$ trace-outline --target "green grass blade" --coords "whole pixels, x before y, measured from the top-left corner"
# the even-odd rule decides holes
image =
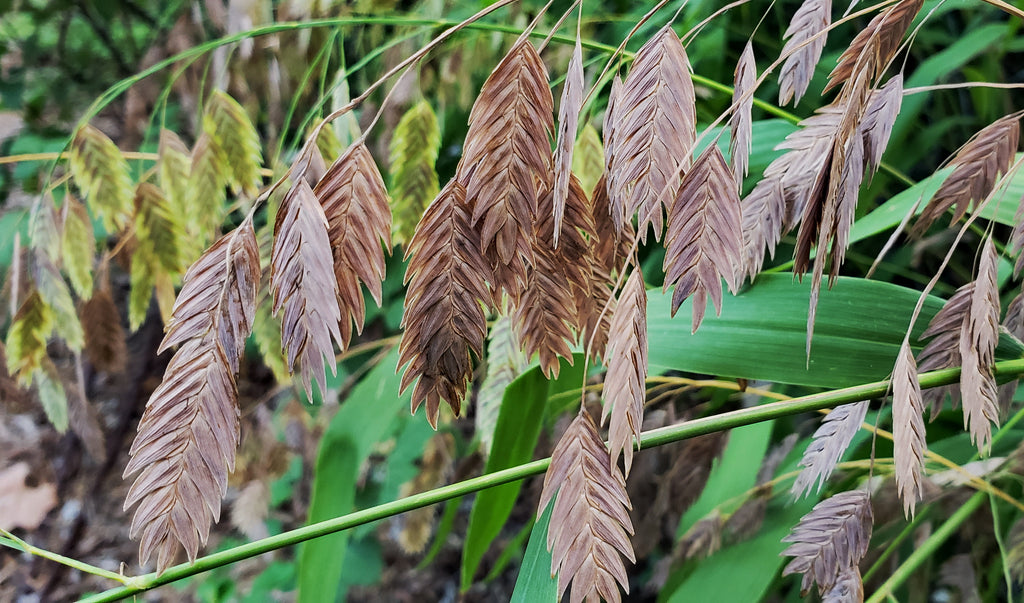
[[[399,379],[394,378],[398,352],[396,347],[357,385],[331,421],[321,441],[313,481],[312,499],[307,524],[313,524],[347,514],[354,510],[356,485],[360,467],[369,455],[375,443],[385,438],[391,431],[399,412],[409,404],[409,395],[398,396]],[[298,576],[299,601],[332,601],[336,599],[342,575],[342,568],[350,532],[344,531],[303,544],[299,559]]]
[[[513,592],[510,603],[556,603],[558,599],[557,582],[556,577],[551,575],[552,558],[546,544],[548,527],[552,510],[554,504],[549,504],[534,525]]]

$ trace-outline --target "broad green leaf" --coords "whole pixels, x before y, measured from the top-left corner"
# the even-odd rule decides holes
[[[534,524],[510,602],[515,603],[558,603],[557,578],[551,574],[552,557],[547,547],[547,535],[553,503],[550,503]]]
[[[920,213],[929,200],[933,197],[944,180],[952,172],[952,168],[945,168],[926,178],[899,193],[855,222],[851,229],[850,236],[851,244],[879,233],[887,231],[899,224],[914,205],[919,202],[916,212]]]
[[[774,580],[781,567],[789,559],[779,556],[787,544],[780,541],[805,513],[809,512],[817,499],[810,498],[801,500],[783,508],[776,505],[769,506],[764,523],[765,528],[754,538],[722,549],[709,557],[690,567],[683,568],[682,572],[691,571],[675,589],[664,591],[658,600],[674,603],[697,601],[760,601]]]
[[[351,586],[366,586],[371,585],[379,581],[384,567],[382,556],[381,545],[375,537],[368,537],[353,540],[347,549],[344,562],[344,568],[341,578],[341,591],[338,600],[345,600],[345,594]]]
[[[850,244],[888,230],[898,225],[915,204],[918,203],[915,213],[920,213],[952,171],[953,167],[946,167],[899,193],[854,223],[850,235]],[[979,216],[1010,226],[1014,226],[1014,220],[1020,201],[1024,195],[1024,170],[1019,170],[1007,180],[1006,184],[996,191],[988,205],[979,212]],[[1024,153],[1017,153],[1016,158],[1017,162],[1024,158]]]
[[[505,390],[495,430],[493,446],[485,467],[485,474],[511,467],[531,460],[540,432],[544,410],[548,400],[549,383],[539,368],[535,367],[513,381]],[[482,558],[501,531],[514,505],[521,488],[521,482],[517,481],[482,491],[475,498],[470,516],[463,553],[461,580],[461,590],[471,586]]]
[[[372,451],[373,445],[386,437],[391,432],[399,411],[409,405],[409,394],[398,396],[399,380],[395,378],[398,352],[396,347],[356,386],[331,421],[321,442],[313,480],[312,499],[307,523],[311,524],[352,512],[355,504],[356,482],[360,468]],[[299,601],[333,601],[337,598],[349,536],[347,530],[304,543],[300,553],[298,573]]]
[[[329,428],[320,442],[307,524],[311,524],[333,518],[353,511],[356,485],[361,460],[357,451],[353,436],[344,429],[333,430]],[[298,601],[335,601],[337,597],[350,533],[346,530],[306,542],[302,545],[299,560]]]
[[[901,342],[919,296],[918,291],[884,282],[841,276],[832,290],[822,288],[809,363],[805,353],[806,323],[810,278],[803,283],[795,282],[791,274],[764,274],[753,285],[738,295],[724,297],[721,317],[709,312],[697,333],[690,335],[691,301],[685,302],[675,319],[669,317],[671,292],[650,291],[648,304],[649,362],[651,372],[673,370],[830,388],[845,387],[884,379],[890,374]],[[929,295],[914,328],[912,343],[918,345],[917,338],[944,301]],[[1004,358],[1019,356],[1022,349],[1003,336],[997,355]]]
[[[721,509],[722,503],[735,502],[735,507],[742,501],[732,500],[751,489],[754,485],[760,467],[758,460],[764,457],[770,441],[774,421],[766,421],[731,430],[728,436],[728,442],[720,459],[715,463],[705,487],[699,498],[682,516],[676,535],[680,538],[695,524],[715,509],[731,511],[735,508]]]

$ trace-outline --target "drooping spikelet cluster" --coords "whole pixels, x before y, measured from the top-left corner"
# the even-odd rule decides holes
[[[641,47],[624,73],[612,73],[601,133],[581,116],[587,94],[582,45],[576,39],[556,112],[548,69],[528,35],[520,37],[488,76],[471,110],[462,157],[453,177],[441,187],[435,169],[442,133],[431,105],[419,100],[400,119],[391,144],[391,194],[363,137],[342,150],[319,125],[299,152],[277,197],[265,194],[275,214],[259,232],[251,214],[219,238],[229,192],[248,210],[264,185],[259,136],[242,107],[224,92],[210,94],[194,146],[162,131],[154,181],[133,184],[126,160],[111,140],[88,125],[75,134],[68,166],[85,204],[69,197],[59,215],[49,203],[33,217],[33,287],[22,296],[6,341],[7,369],[24,384],[58,383],[45,349],[57,323],[64,339],[102,371],[120,371],[125,362],[124,329],[99,327],[116,314],[104,270],[98,270],[90,213],[108,230],[131,239],[129,326],[134,330],[145,321],[154,292],[168,328],[160,351],[177,347],[140,423],[125,476],[136,476],[125,505],[136,508],[131,531],[162,573],[181,547],[193,561],[219,514],[240,436],[237,374],[248,335],[280,355],[276,372],[296,375],[307,397],[324,392],[337,350],[346,351],[366,320],[365,291],[380,306],[391,241],[401,244],[408,263],[399,360],[401,386],[435,429],[444,405],[459,416],[488,343],[488,315],[495,315],[488,373],[501,391],[533,357],[550,378],[579,350],[608,369],[602,389],[608,444],[583,408],[554,448],[540,506],[553,505],[548,540],[560,594],[572,583],[569,600],[617,600],[630,588],[623,558],[634,561],[626,484],[642,434],[648,372],[647,293],[636,246],[664,244],[665,289],[673,287],[671,314],[690,301],[692,331],[699,329],[709,303],[721,314],[725,288],[736,294],[745,278],[754,279],[787,231],[796,229],[795,274],[813,274],[806,346],[809,355],[815,310],[826,267],[831,287],[844,260],[861,184],[879,165],[903,97],[903,74],[887,75],[922,0],[887,3],[841,56],[825,88],[837,90],[834,101],[802,121],[745,199],[741,199],[751,151],[753,96],[758,85],[754,46],[748,42],[737,65],[728,145],[697,131],[697,102],[687,50],[672,26],[661,28]],[[956,293],[923,333],[930,341],[915,361],[909,337],[901,347],[893,375],[895,480],[907,514],[922,494],[925,401],[937,408],[947,392],[963,398],[965,428],[982,451],[988,447],[999,410],[993,369],[999,314],[995,247],[984,243],[975,280]],[[864,593],[857,564],[865,554],[873,517],[866,492],[843,492],[820,503],[793,530],[786,574],[803,573],[805,592],[816,582],[821,595]],[[914,227],[918,234],[952,208],[955,221],[985,201],[1011,163],[1019,141],[1019,112],[980,131],[952,160],[953,169]],[[798,101],[807,92],[831,22],[831,1],[806,0],[786,30],[779,102]],[[792,492],[802,496],[827,481],[866,417],[867,402],[835,408],[811,439]],[[921,393],[917,372],[962,365],[959,386]],[[1008,329],[1024,331],[1020,297],[1007,315]],[[493,426],[497,412],[489,407],[477,423]],[[1014,247],[1024,246],[1023,226],[1014,231]],[[84,301],[79,320],[71,291]],[[502,400],[485,386],[481,398]]]

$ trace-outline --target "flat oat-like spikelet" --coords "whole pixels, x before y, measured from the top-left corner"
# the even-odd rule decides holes
[[[579,178],[584,190],[593,191],[597,183],[603,176],[605,165],[605,156],[600,135],[591,123],[587,122],[582,127],[576,141],[572,161],[572,170]]]
[[[559,107],[557,140],[553,162],[554,176],[554,245],[557,249],[559,241],[566,201],[569,194],[570,181],[577,127],[584,94],[584,83],[581,45],[577,36],[574,50],[568,66]]]
[[[997,268],[998,256],[992,241],[989,237],[983,245],[977,276],[971,298],[971,308],[962,324],[959,346],[962,368],[960,383],[965,429],[969,429],[972,442],[976,444],[982,453],[987,452],[991,439],[991,423],[999,424],[995,378],[993,373],[994,355],[999,335],[1000,302],[997,281]]]
[[[785,61],[780,71],[779,82],[779,105],[785,105],[792,99],[796,105],[807,89],[826,43],[826,31],[831,22],[831,0],[805,0],[794,16],[784,35],[785,42],[781,55],[790,55]]]
[[[619,603],[621,597],[616,581],[628,592],[628,578],[621,556],[636,562],[629,537],[634,531],[627,511],[631,507],[621,474],[613,468],[608,452],[591,417],[582,410],[559,440],[552,454],[552,459],[545,478],[537,513],[546,508],[551,499],[555,499],[548,532],[548,547],[552,552],[552,575],[558,574],[559,599],[571,580],[570,602],[595,601],[600,597],[609,602]]]
[[[521,351],[509,316],[501,315],[493,322],[489,331],[486,356],[486,373],[477,395],[477,404],[474,415],[474,424],[476,433],[479,437],[481,450],[485,457],[489,455],[491,448],[505,390],[528,366],[528,361]]]
[[[392,237],[395,244],[404,245],[411,236],[416,225],[428,204],[434,199],[439,191],[438,177],[435,167],[441,143],[441,133],[436,115],[430,105],[425,100],[421,100],[406,111],[396,126],[391,139],[390,151],[392,206],[394,215]]]
[[[166,272],[178,276],[184,269],[183,265],[187,244],[187,239],[179,216],[175,214],[172,206],[162,190],[151,183],[143,182],[137,186],[134,200],[135,208],[135,233],[138,243],[136,254],[140,250],[151,255],[155,261],[154,270]]]
[[[973,281],[961,287],[947,300],[942,309],[933,317],[925,331],[921,334],[920,339],[933,338],[918,355],[918,367],[921,373],[960,366],[961,362],[959,343],[963,324],[970,310],[975,283]],[[924,402],[929,405],[932,421],[937,416],[947,393],[951,395],[954,409],[959,404],[960,394],[958,384],[927,389],[923,393]]]
[[[776,146],[776,150],[785,150],[789,152],[770,163],[764,174],[765,178],[776,178],[781,180],[787,203],[786,223],[789,228],[794,227],[799,221],[804,212],[816,184],[816,176],[823,171],[827,157],[830,153],[844,111],[842,107],[832,104],[816,109],[814,115],[804,119],[799,123],[800,129],[787,136],[785,140]]]
[[[614,276],[621,268],[634,241],[635,236],[631,223],[624,224],[622,230],[617,233],[612,217],[608,212],[608,194],[603,175],[595,186],[590,208],[594,219],[595,230],[590,240],[590,251],[591,273],[589,295],[581,288],[576,289],[576,311],[579,318],[581,344],[585,347],[589,357],[595,360],[604,356],[610,329],[610,318],[614,314],[615,304],[611,291],[615,284]]]
[[[532,262],[531,240],[534,221],[540,196],[548,188],[551,171],[551,140],[553,128],[553,100],[548,83],[546,67],[532,44],[525,38],[518,41],[489,76],[472,108],[463,156],[456,178],[465,187],[467,204],[472,210],[472,223],[479,229],[481,247],[494,272],[494,289],[506,291],[515,302],[526,285],[528,267]]]
[[[913,233],[920,235],[936,220],[948,210],[954,208],[954,216],[951,223],[955,223],[965,215],[971,205],[979,203],[991,193],[1001,173],[1005,173],[1011,164],[1019,144],[1021,112],[1017,112],[999,119],[975,134],[958,152],[949,164],[955,167],[953,172],[947,177],[920,215],[913,229]]]
[[[84,331],[85,353],[97,371],[112,373],[120,372],[125,368],[127,353],[126,338],[120,315],[107,287],[95,291],[90,299],[81,307],[80,314]]]
[[[872,170],[877,170],[880,164],[882,155],[887,145],[897,116],[901,108],[903,93],[903,74],[899,73],[891,78],[879,89],[872,94],[867,104],[859,129],[863,139],[865,160]]]
[[[179,214],[185,211],[187,207],[189,193],[188,188],[191,165],[190,151],[181,139],[173,131],[161,129],[159,140],[157,165],[158,181],[161,189],[165,192],[170,204]]]
[[[595,226],[595,235],[597,239],[594,249],[595,260],[611,275],[617,273],[623,269],[627,258],[635,242],[636,236],[635,230],[629,221],[617,227],[614,222],[614,214],[609,213],[610,204],[605,176],[603,174],[594,189],[591,203]]]
[[[1014,225],[1007,246],[1007,250],[1011,253],[1016,253],[1017,257],[1015,261],[1013,273],[1014,279],[1018,278],[1024,265],[1024,195],[1018,202],[1018,208],[1013,219]]]
[[[382,303],[382,284],[385,274],[385,249],[390,253],[391,213],[387,191],[373,158],[364,143],[357,142],[338,158],[319,182],[314,190],[327,219],[330,246],[333,251],[334,271],[338,289],[338,303],[341,313],[339,344],[343,352],[347,348],[351,339],[353,324],[357,333],[361,332],[365,318],[365,307],[360,282],[366,287],[378,306]]]
[[[913,516],[917,502],[922,496],[922,474],[926,444],[926,432],[923,419],[924,406],[918,378],[918,369],[908,342],[904,339],[893,372],[892,385],[894,457],[896,470],[895,474],[898,493],[903,503],[905,515]]]
[[[818,298],[826,264],[830,264],[828,287],[833,285],[843,262],[866,165],[865,148],[871,136],[864,131],[863,115],[876,97],[882,96],[881,91],[872,92],[866,68],[847,83],[830,113],[837,118],[834,131],[825,144],[823,163],[814,177],[803,209],[794,258],[793,272],[797,274],[806,273],[811,265],[811,246],[816,245],[818,251],[813,260],[811,291],[807,325],[807,354],[809,358]],[[867,124],[874,127],[878,124]]]
[[[69,288],[55,265],[46,258],[39,255],[33,275],[38,292],[45,304],[50,307],[54,315],[54,334],[63,339],[69,348],[76,352],[80,352],[84,346],[84,332]]]
[[[619,454],[623,453],[625,462],[625,475],[628,476],[632,463],[634,437],[639,441],[642,428],[645,397],[645,386],[648,370],[648,350],[646,316],[646,292],[641,271],[637,268],[628,278],[617,302],[611,321],[607,351],[605,359],[608,368],[603,391],[604,404],[603,419],[610,415],[609,435],[610,453],[612,466],[617,467]]]
[[[829,75],[829,81],[823,93],[855,77],[858,70],[866,68],[870,70],[869,75],[876,79],[884,72],[889,62],[895,55],[903,38],[911,23],[923,4],[923,0],[903,0],[888,7],[871,20],[867,27],[860,31],[840,57],[837,65]]]
[[[513,324],[524,353],[530,358],[535,353],[539,354],[541,368],[549,378],[557,378],[559,370],[559,356],[573,362],[571,345],[576,339],[576,334],[584,330],[577,309],[577,297],[591,295],[592,263],[590,246],[583,236],[583,232],[593,233],[595,229],[587,197],[576,177],[570,173],[569,189],[563,213],[564,218],[559,228],[553,208],[555,201],[553,191],[548,191],[541,200],[533,238],[534,265],[529,269],[527,285],[514,309]],[[554,234],[561,230],[561,244],[555,247]]]
[[[756,64],[751,43],[748,41],[735,70],[733,102],[738,104],[730,118],[730,153],[733,171],[738,192],[742,189],[743,179],[747,176],[752,142],[752,122],[753,90],[756,83]]]
[[[241,192],[250,198],[256,196],[262,182],[261,168],[262,162],[261,143],[257,132],[244,109],[236,100],[221,90],[216,90],[209,97],[203,117],[203,130],[211,136],[215,152],[219,154],[221,164],[225,166],[228,183],[236,193]]]
[[[799,573],[803,574],[801,596],[806,596],[815,582],[821,595],[831,590],[836,583],[848,579],[845,575],[848,570],[856,567],[867,551],[871,536],[873,519],[869,494],[861,489],[837,494],[817,504],[793,529],[782,541],[792,543],[781,555],[795,557],[783,570],[783,576]]]
[[[1008,332],[1019,340],[1024,340],[1024,290],[1015,296],[1008,305],[1002,324]]]
[[[271,265],[271,285],[274,292],[273,314],[277,315],[282,309],[282,343],[287,355],[289,369],[294,371],[297,363],[307,397],[312,400],[312,382],[316,381],[322,394],[326,393],[324,360],[329,360],[329,366],[335,371],[332,337],[342,347],[343,341],[339,326],[342,317],[338,302],[338,284],[332,264],[332,252],[325,212],[307,181],[299,177],[282,201],[276,217]]]
[[[115,233],[126,225],[132,213],[132,183],[127,162],[116,145],[101,131],[90,125],[86,125],[77,131],[72,141],[69,160],[70,171],[90,208],[101,221],[108,232]]]
[[[471,352],[481,358],[486,334],[486,318],[481,302],[490,298],[485,279],[489,271],[481,254],[479,234],[470,226],[471,213],[463,186],[456,180],[451,180],[426,211],[407,248],[406,257],[409,261],[405,279],[407,287],[402,324],[404,330],[400,345],[399,367],[408,364],[401,382],[402,392],[416,380],[412,396],[412,413],[425,401],[427,421],[436,428],[440,402],[445,400],[458,416],[472,371]]]
[[[832,587],[827,591],[822,594],[822,603],[862,603],[864,600],[864,587],[862,578],[859,567],[855,565],[841,570]]]
[[[124,509],[137,505],[130,532],[133,538],[141,535],[140,556],[144,564],[155,553],[158,573],[172,565],[179,542],[192,562],[208,536],[211,522],[219,520],[220,502],[226,491],[228,472],[233,470],[239,435],[239,415],[235,377],[253,318],[256,290],[260,275],[258,248],[250,219],[219,240],[188,270],[160,351],[180,345],[165,371],[164,380],[151,396],[141,420],[124,477],[139,473],[127,496]]]
[[[186,226],[198,249],[202,249],[220,227],[223,221],[226,196],[225,189],[229,181],[228,167],[222,163],[223,159],[217,151],[214,140],[208,133],[204,132],[195,143],[191,152],[191,164],[188,181],[182,221]]]
[[[626,199],[619,195],[611,195],[610,188],[612,184],[609,178],[613,168],[616,164],[615,155],[617,137],[621,128],[622,120],[620,99],[623,93],[623,82],[617,74],[612,81],[602,127],[602,135],[604,140],[605,162],[605,169],[601,177],[600,186],[604,188],[604,200],[617,232],[621,231],[627,223],[631,224],[631,220],[627,218]],[[600,196],[595,188],[593,196],[595,200]]]
[[[607,270],[592,258],[590,294],[586,295],[582,289],[575,289],[576,309],[580,325],[579,340],[591,360],[596,361],[604,357],[610,330],[610,319],[615,310],[615,301],[611,294],[616,280]]]
[[[761,179],[743,201],[741,205],[741,220],[743,235],[743,244],[742,267],[743,275],[753,281],[761,270],[766,252],[773,257],[775,249],[783,234],[786,220],[786,197],[781,178],[772,178],[766,177]]]
[[[7,371],[23,388],[31,385],[33,372],[39,370],[43,362],[47,357],[47,339],[53,331],[55,324],[54,312],[43,300],[37,290],[33,290],[24,299],[14,316],[5,339]]]
[[[829,284],[830,288],[838,276],[839,269],[845,258],[845,251],[848,245],[849,232],[853,224],[856,206],[865,171],[865,138],[856,132],[849,140],[845,153],[845,162],[840,172],[838,184],[835,188],[835,212],[829,225],[831,244],[828,257],[830,265]],[[823,272],[824,262],[825,238],[818,237],[821,260],[817,264]]]
[[[773,161],[765,170],[764,175],[742,204],[744,247],[744,270],[752,281],[761,268],[766,251],[774,257],[774,250],[784,232],[794,227],[804,212],[818,176],[823,167],[842,115],[842,109],[831,104],[817,110],[816,114],[801,121],[800,128],[774,148],[788,151]]]
[[[689,167],[696,134],[695,95],[690,73],[690,65],[683,45],[671,26],[666,26],[638,51],[622,88],[621,95],[615,99],[615,118],[613,143],[610,147],[609,193],[613,207],[625,209],[625,219],[639,210],[638,236],[645,243],[649,224],[653,228],[656,240],[660,240],[663,228],[663,209],[670,211],[677,192],[679,175]]]
[[[61,237],[62,263],[65,271],[79,298],[86,299],[92,295],[93,287],[93,268],[96,252],[96,243],[92,222],[84,205],[69,194],[65,199],[65,215]]]
[[[707,147],[684,177],[669,212],[664,265],[666,275],[664,289],[675,283],[672,301],[672,316],[686,298],[694,294],[692,332],[696,331],[702,320],[709,295],[717,313],[721,313],[722,293],[721,279],[725,279],[729,289],[735,293],[739,284],[739,271],[743,242],[741,204],[729,167],[717,145],[712,144]]]
[[[826,416],[816,431],[799,464],[803,468],[795,481],[791,490],[792,494],[798,498],[814,490],[820,492],[821,487],[828,479],[862,425],[869,407],[869,401],[865,401],[838,406]]]
[[[131,259],[131,288],[128,304],[129,325],[132,331],[137,330],[146,317],[156,287],[163,319],[169,319],[174,298],[174,283],[184,269],[183,258],[190,256],[197,241],[188,237],[180,221],[181,217],[172,207],[161,189],[151,183],[143,182],[136,187],[134,224],[137,245]]]

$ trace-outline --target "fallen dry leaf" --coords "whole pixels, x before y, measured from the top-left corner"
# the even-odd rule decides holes
[[[27,463],[19,462],[12,466],[0,471],[0,528],[11,530],[16,528],[37,529],[46,516],[57,504],[56,489],[53,484],[48,483],[33,487],[26,485],[25,480],[31,471]]]

